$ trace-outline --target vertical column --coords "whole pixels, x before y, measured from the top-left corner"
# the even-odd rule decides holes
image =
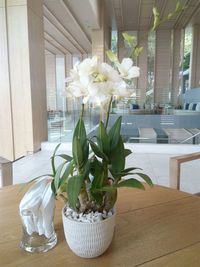
[[[11,97],[11,90],[10,86],[9,67],[8,62],[9,54],[8,56],[7,37],[7,30],[6,15],[6,11],[5,0],[1,0],[0,3],[0,33],[1,31],[0,38],[0,71],[1,75],[0,84],[0,136],[0,155],[13,161],[14,155],[13,130],[12,125],[12,120]]]
[[[27,20],[28,42],[28,51],[26,52],[29,56],[29,61],[30,77],[22,77],[27,79],[27,85],[30,80],[30,86],[28,90],[30,91],[29,98],[31,103],[31,107],[30,111],[33,133],[31,133],[28,127],[29,121],[25,120],[26,128],[25,135],[28,141],[25,146],[24,152],[33,152],[38,151],[41,147],[41,142],[46,141],[47,139],[47,115],[46,92],[45,65],[44,38],[43,13],[43,1],[39,0],[27,0],[27,15],[24,16]],[[22,47],[17,47],[21,50]],[[24,113],[25,115],[26,110],[25,108]],[[15,23],[13,26],[15,27]],[[22,22],[25,23],[25,21]],[[15,29],[17,31],[16,27]]]
[[[180,29],[176,29],[174,30],[173,31],[173,50],[172,69],[172,77],[171,96],[171,100],[173,105],[176,106],[178,103],[179,105],[178,100],[179,92],[181,84],[180,83],[180,71],[181,53],[181,46],[182,34],[182,30]]]
[[[137,85],[139,92],[140,102],[143,101],[145,101],[146,95],[146,91],[148,83],[147,71],[147,62],[148,44],[148,32],[146,31],[140,31],[138,34],[138,41],[140,48],[142,45],[143,49],[143,50],[141,54],[139,55],[138,60],[138,67],[140,67],[140,76],[138,79],[138,87]]]
[[[191,72],[190,86],[191,88],[195,88],[200,87],[200,25],[193,25],[193,44],[191,62]]]
[[[107,35],[108,27],[106,19],[106,13],[105,4],[103,0],[100,2],[101,6],[101,25],[100,29],[96,29],[92,30],[92,55],[95,55],[99,57],[102,62],[105,61],[105,50],[109,47],[107,47],[109,42],[107,39],[108,33]]]
[[[38,0],[33,1],[29,0],[10,0],[4,2],[4,12],[1,12],[1,18],[4,37],[3,35],[1,45],[5,51],[4,61],[7,55],[8,70],[6,72],[6,64],[4,67],[3,79],[7,87],[5,91],[4,107],[8,106],[6,116],[10,116],[5,126],[5,132],[0,132],[0,147],[3,147],[0,155],[12,160],[16,159],[27,154],[27,152],[39,151],[41,142],[47,139],[47,123],[46,100],[45,68],[44,51],[43,26],[43,15],[42,2]],[[12,133],[5,137],[5,133],[8,129]],[[5,146],[11,151],[4,153],[6,147]],[[1,122],[5,120],[0,117]],[[2,61],[0,65],[4,63]]]
[[[53,54],[49,53],[45,55],[46,75],[46,83],[47,101],[47,110],[56,110],[56,56]]]
[[[171,30],[158,30],[156,33],[156,43],[155,64],[155,87],[154,91],[155,101],[156,104],[163,104],[169,102],[169,96],[171,85],[170,73],[171,63]]]
[[[57,110],[60,111],[64,111],[65,109],[65,102],[63,97],[62,97],[64,89],[65,89],[65,56],[63,55],[57,55],[56,58],[56,79],[57,97]]]

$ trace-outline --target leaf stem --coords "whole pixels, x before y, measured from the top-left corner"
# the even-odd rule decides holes
[[[108,107],[106,120],[105,129],[107,129],[109,119],[111,106],[113,98],[112,95],[109,102],[109,106]]]
[[[84,104],[82,102],[81,107],[81,116],[80,114],[81,119],[83,119],[84,113]]]

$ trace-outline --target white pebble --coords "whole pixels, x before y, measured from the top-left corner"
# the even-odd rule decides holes
[[[65,213],[66,217],[67,217],[72,220],[84,223],[90,223],[99,222],[113,215],[112,211],[110,211],[107,213],[104,209],[102,213],[97,211],[95,212],[93,212],[93,211],[87,214],[82,213],[78,213],[70,208],[66,208]]]

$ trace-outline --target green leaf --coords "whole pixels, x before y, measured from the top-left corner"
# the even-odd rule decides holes
[[[51,158],[51,163],[53,174],[54,176],[56,171],[55,164],[55,156],[57,151],[61,144],[62,143],[58,144],[54,150],[53,154]]]
[[[123,170],[119,173],[113,173],[112,169],[111,172],[111,174],[117,177],[121,177],[134,174],[136,173],[131,173],[131,171],[138,170],[143,170],[141,168],[133,167],[130,168],[128,168]]]
[[[110,150],[110,140],[105,128],[105,127],[102,121],[101,121],[99,125],[98,140],[99,143],[101,143],[101,147],[103,152],[107,155],[109,154]]]
[[[106,54],[110,61],[114,63],[118,62],[118,59],[117,54],[114,53],[110,50],[106,51]]]
[[[127,33],[128,32],[123,32],[122,35],[125,41],[129,43],[130,43],[136,40],[136,37]]]
[[[73,136],[73,140],[75,137],[81,140],[80,141],[81,146],[83,146],[84,145],[86,140],[87,140],[86,132],[84,122],[82,118],[80,118],[75,128]]]
[[[141,173],[133,173],[141,177],[148,185],[153,186],[153,183],[149,176],[145,174]]]
[[[66,164],[66,162],[62,162],[64,163],[60,164],[56,171],[54,180],[54,184],[56,192],[58,191],[56,190],[58,190],[61,177],[61,173],[65,164]]]
[[[136,47],[134,51],[134,56],[137,57],[138,57],[141,52],[143,51],[143,47]]]
[[[72,157],[66,154],[58,154],[60,155],[55,155],[64,159],[68,162],[70,162],[72,159]]]
[[[112,186],[105,186],[103,187],[102,187],[98,189],[95,190],[97,191],[101,191],[108,192],[112,192],[116,190],[116,187]]]
[[[59,188],[63,186],[63,185],[67,180],[70,174],[72,173],[74,165],[74,161],[72,160],[66,167],[64,172],[59,182]]]
[[[173,13],[169,13],[167,16],[167,19],[171,19],[173,17]]]
[[[153,11],[152,9],[153,13],[154,19],[152,30],[153,31],[155,31],[157,29],[161,22],[160,18],[160,14],[157,8],[158,7],[153,7]]]
[[[108,135],[110,139],[110,147],[112,151],[115,147],[116,147],[118,143],[120,138],[120,134],[121,126],[122,117],[120,116],[115,122],[113,126],[111,128],[108,134]]]
[[[88,160],[89,152],[89,144],[87,140],[88,139],[86,139],[84,144],[82,148],[83,150],[83,155],[84,163],[86,163],[84,162]]]
[[[128,179],[120,182],[117,184],[118,189],[120,187],[129,187],[136,188],[140,189],[145,190],[144,185],[139,181],[133,178],[130,178],[132,179]]]
[[[176,6],[175,12],[176,10],[176,12],[180,10],[181,9],[181,5],[180,1],[177,1]]]
[[[132,152],[130,149],[124,149],[125,158],[126,157],[128,156],[133,153]]]
[[[51,189],[55,196],[56,196],[56,191],[54,183],[54,180],[52,180],[51,185]]]
[[[74,162],[78,169],[80,169],[82,167],[83,161],[83,156],[81,144],[80,139],[76,136],[74,136],[73,143],[73,156]]]
[[[89,175],[90,169],[90,162],[88,159],[84,164],[82,173],[80,174],[83,175],[85,177]]]
[[[124,147],[123,141],[121,137],[120,136],[117,146],[112,151],[110,156],[111,162],[111,169],[112,173],[115,178],[119,178],[118,174],[119,174],[124,171],[125,166],[125,162]]]
[[[80,118],[75,128],[73,138],[72,144],[72,148],[73,156],[75,164],[79,169],[82,168],[83,165],[85,161],[87,161],[89,153],[89,146],[87,140],[86,132],[84,122],[82,118]]]
[[[127,168],[123,170],[123,173],[127,173],[131,171],[135,170],[139,169],[137,170],[143,170],[141,168],[135,167],[129,167],[131,168]]]
[[[97,157],[99,157],[103,159],[108,162],[108,157],[102,152],[104,151],[100,151],[102,150],[91,140],[89,140],[89,142],[93,151]]]
[[[83,181],[83,176],[81,175],[75,175],[77,176],[70,177],[68,181],[67,188],[67,194],[70,206],[72,209],[76,210],[76,206],[79,194],[80,194],[81,189]]]
[[[92,161],[91,166],[92,172],[94,177],[92,181],[91,190],[93,190],[97,188],[101,188],[103,186],[104,180],[104,172],[102,163],[95,158],[93,162]]]
[[[95,158],[91,164],[91,172],[94,178],[93,179],[91,185],[90,191],[93,198],[95,199],[96,203],[100,204],[101,205],[103,200],[103,196],[102,192],[96,192],[96,189],[101,188],[103,186],[104,180],[104,176],[103,167],[102,163]]]

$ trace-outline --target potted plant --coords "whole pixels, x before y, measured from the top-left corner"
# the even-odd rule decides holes
[[[90,59],[86,59],[72,70],[71,75],[67,80],[68,81],[67,94],[76,97],[80,97],[83,101],[81,116],[75,128],[72,143],[72,157],[65,154],[58,155],[65,160],[56,170],[54,167],[54,177],[51,187],[56,197],[60,196],[65,200],[66,204],[62,211],[62,215],[65,235],[68,244],[74,253],[82,257],[96,257],[102,254],[108,247],[111,243],[114,231],[115,221],[115,205],[117,198],[117,190],[121,187],[132,187],[144,190],[144,185],[136,177],[141,178],[152,187],[152,180],[140,171],[141,169],[133,167],[129,168],[125,168],[125,159],[132,152],[125,148],[120,134],[122,117],[119,117],[112,126],[108,128],[110,110],[113,98],[116,96],[131,95],[131,90],[127,89],[126,81],[130,81],[139,75],[139,68],[133,65],[132,59],[126,58],[120,63],[115,55],[109,50],[107,54],[116,67],[113,67],[105,63],[100,63],[97,57]],[[87,138],[84,122],[84,105],[89,101],[94,104],[98,104],[106,110],[100,120],[96,135],[91,138]],[[53,155],[52,160],[54,161],[58,147],[57,147]],[[131,178],[124,179],[127,175]]]

